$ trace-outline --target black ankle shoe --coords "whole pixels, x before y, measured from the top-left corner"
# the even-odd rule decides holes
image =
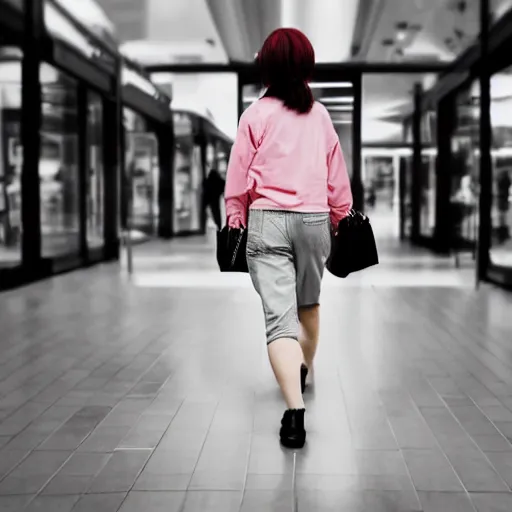
[[[301,448],[305,445],[306,436],[305,425],[304,421],[305,409],[287,409],[284,414],[281,422],[280,437],[282,445],[288,448]]]
[[[308,373],[308,367],[304,364],[302,364],[300,374],[301,372],[301,390],[303,394],[305,392],[306,384],[306,380]]]

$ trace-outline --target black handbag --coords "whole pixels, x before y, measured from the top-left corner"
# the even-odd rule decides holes
[[[349,215],[339,222],[337,233],[332,236],[331,252],[326,263],[326,269],[336,277],[345,278],[350,274],[378,264],[379,262],[377,249],[375,239],[369,218],[359,212],[352,210]]]
[[[221,272],[239,272],[248,273],[248,269],[246,256],[247,238],[248,229],[235,229],[225,226],[223,229],[217,232],[217,261]]]

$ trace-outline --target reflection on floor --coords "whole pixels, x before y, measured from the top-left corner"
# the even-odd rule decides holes
[[[0,295],[0,510],[64,512],[233,512],[292,511],[296,499],[301,512],[344,510],[362,512],[509,512],[512,508],[512,325],[510,321],[511,295],[484,285],[478,292],[464,285],[457,272],[413,250],[383,253],[383,264],[361,277],[324,288],[321,342],[313,387],[306,393],[308,436],[307,447],[295,455],[280,448],[276,437],[283,407],[266,355],[260,302],[252,289],[243,285],[220,286],[229,276],[214,277],[215,265],[211,241],[183,240],[166,245],[144,245],[135,247],[135,274],[133,282],[113,264],[69,274]],[[424,272],[437,281],[456,275],[446,286],[431,286],[416,276]],[[178,278],[186,271],[197,280],[193,287]],[[160,274],[166,285],[148,281],[147,274]],[[399,276],[405,273],[410,284],[403,287]]]
[[[512,268],[512,238],[508,240],[499,244],[495,243],[493,245],[490,252],[490,257],[493,264],[496,265],[505,267]]]
[[[253,288],[250,279],[247,275],[218,273],[214,255],[215,233],[210,230],[207,244],[202,238],[177,240],[170,244],[155,243],[137,247],[134,252],[134,264],[135,268],[134,283],[138,286],[146,287],[203,288]],[[417,286],[434,287],[475,287],[474,269],[468,265],[456,272],[453,257],[438,257],[412,247],[400,244],[392,239],[377,239],[380,256],[380,265],[342,280],[338,279],[327,273],[324,280],[324,289],[333,288],[337,289],[351,287],[413,287]]]

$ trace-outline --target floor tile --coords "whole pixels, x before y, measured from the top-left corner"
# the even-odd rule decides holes
[[[212,512],[239,512],[240,507],[242,500],[242,492],[208,491],[188,491],[185,498],[184,506],[181,512],[201,512],[205,511]]]
[[[276,491],[246,491],[244,495],[241,507],[239,512],[258,512],[264,510],[270,512],[288,512],[293,509],[294,500],[292,492]]]
[[[510,296],[488,286],[476,293],[468,287],[470,272],[454,270],[450,258],[434,258],[414,249],[385,245],[380,266],[342,281],[327,274],[324,281],[321,336],[313,383],[306,392],[308,439],[304,449],[295,453],[281,448],[278,435],[284,404],[266,354],[261,306],[248,276],[220,274],[215,265],[213,235],[210,242],[197,238],[136,246],[136,271],[129,281],[116,265],[103,265],[0,294],[0,512],[16,510],[29,503],[33,510],[88,512],[206,510],[290,511],[293,504],[292,481],[297,485],[299,512],[343,509],[358,512],[476,512],[510,511],[512,437],[512,356],[507,344],[512,337],[512,326],[504,320],[510,308]]]
[[[110,493],[108,494],[88,494],[81,497],[72,510],[72,512],[117,512],[122,503],[126,497],[126,493]]]
[[[101,493],[124,492],[130,490],[147,461],[150,455],[149,450],[136,450],[134,451],[119,451],[114,453],[106,465],[100,472],[93,481],[91,486],[88,491],[94,494]]]
[[[34,499],[25,510],[24,512],[71,512],[79,499],[78,495],[73,496],[39,496]]]
[[[464,489],[462,483],[451,465],[447,457],[439,450],[404,450],[403,454],[416,489],[423,491],[433,491],[462,492]]]
[[[185,498],[185,492],[130,492],[119,511],[120,512],[139,512],[143,511],[160,512],[181,512]]]
[[[424,512],[475,512],[475,509],[472,504],[468,494],[460,492],[437,492],[433,491],[427,492],[419,491],[418,493]]]
[[[475,506],[477,512],[509,512],[512,508],[512,493],[471,493],[471,498]]]
[[[35,497],[29,495],[27,496],[0,496],[0,512],[19,512],[20,510],[24,510],[26,505]]]

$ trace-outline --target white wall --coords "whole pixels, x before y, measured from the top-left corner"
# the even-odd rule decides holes
[[[236,74],[232,73],[175,74],[164,73],[152,74],[152,79],[156,82],[165,83],[172,82],[173,107],[191,109],[202,112],[208,109],[212,114],[217,127],[229,136],[235,138],[238,120],[237,81]]]

